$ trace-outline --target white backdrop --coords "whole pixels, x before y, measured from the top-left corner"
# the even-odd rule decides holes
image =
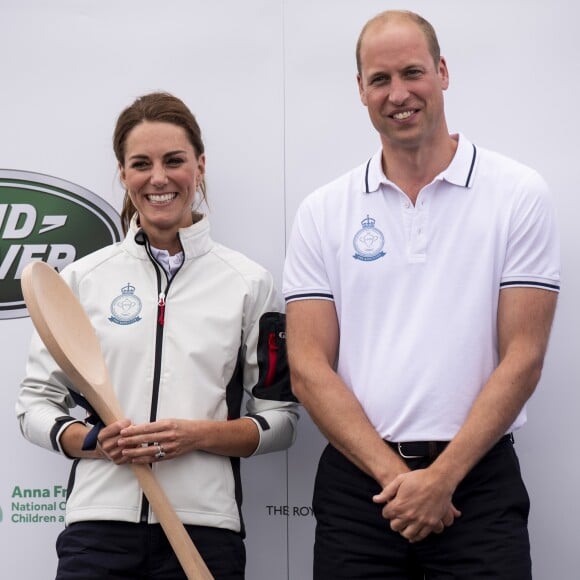
[[[573,0],[388,1],[368,0],[166,0],[0,0],[1,33],[0,38],[0,168],[44,173],[81,185],[120,210],[121,195],[110,142],[114,122],[120,110],[140,94],[158,89],[169,90],[186,101],[198,117],[206,140],[209,195],[214,237],[256,259],[272,271],[280,285],[285,243],[297,205],[312,189],[367,159],[380,144],[358,99],[355,81],[354,46],[361,26],[372,15],[386,8],[409,8],[424,14],[435,26],[452,76],[445,103],[451,130],[464,132],[476,144],[501,151],[538,169],[553,187],[562,230],[563,288],[543,379],[529,406],[529,424],[515,437],[532,502],[531,535],[536,580],[578,580],[577,567],[580,471],[574,462],[580,400],[579,309],[573,300],[580,292],[574,213],[580,209],[576,186],[580,93],[576,67],[580,46],[577,30],[580,8]],[[306,416],[301,419],[297,444],[288,452],[243,461],[249,580],[309,580],[314,523],[309,507],[315,466],[323,441]],[[14,415],[14,399],[23,372],[31,325],[29,319],[0,320],[2,387],[0,391],[0,446],[3,466],[0,475],[0,575],[5,578],[50,579],[55,565],[54,540],[62,524],[13,523],[15,489],[66,486],[69,462],[30,445],[20,437]]]

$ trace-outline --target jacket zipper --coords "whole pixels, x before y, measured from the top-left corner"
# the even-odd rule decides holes
[[[165,295],[164,291],[159,293],[158,304],[158,324],[162,326],[164,325],[165,313]]]
[[[149,257],[156,271],[157,283],[157,317],[155,347],[155,360],[154,369],[153,388],[150,411],[150,422],[156,421],[159,395],[159,390],[163,344],[163,332],[165,321],[166,298],[172,281],[178,273],[185,262],[177,269],[171,280],[168,278],[167,274],[151,253],[148,238],[145,245]],[[149,519],[149,502],[145,494],[142,494],[142,500],[140,516],[140,522],[147,523]],[[165,275],[167,282],[164,292],[162,289],[162,274]]]

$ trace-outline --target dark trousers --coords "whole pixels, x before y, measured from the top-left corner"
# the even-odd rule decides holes
[[[187,580],[185,575],[160,525],[104,521],[92,521],[71,524],[57,538],[57,552],[59,560],[56,580],[99,580],[103,579],[128,580]],[[196,547],[216,580],[243,580],[245,567],[245,547],[240,534],[224,529],[187,525],[186,528]]]
[[[313,506],[317,522],[314,555],[314,580],[395,580],[531,580],[530,550],[527,526],[529,498],[521,477],[519,463],[511,440],[505,437],[479,462],[459,485],[453,497],[453,502],[463,515],[441,534],[432,534],[422,541],[412,544],[390,529],[389,523],[381,515],[382,506],[372,503],[372,496],[380,491],[378,484],[355,466],[330,445],[323,452],[316,477]],[[430,462],[424,458],[406,461],[412,469],[426,468]]]

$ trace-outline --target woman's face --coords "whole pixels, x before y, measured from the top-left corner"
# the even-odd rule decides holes
[[[205,155],[197,155],[182,127],[166,122],[149,122],[145,121],[133,128],[126,139],[124,161],[120,168],[121,178],[139,215],[140,225],[148,235],[153,246],[175,252],[180,249],[177,239],[178,229],[192,225],[192,207],[197,189],[202,181],[205,169]]]

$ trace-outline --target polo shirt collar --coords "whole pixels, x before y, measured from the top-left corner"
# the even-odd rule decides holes
[[[364,167],[363,176],[362,191],[366,193],[372,193],[378,191],[381,184],[388,184],[389,182],[382,169],[382,147],[368,160]]]
[[[453,135],[458,141],[458,146],[455,154],[449,166],[440,174],[439,178],[447,181],[453,184],[464,187],[471,187],[476,164],[478,156],[476,147],[466,138],[460,133]]]
[[[471,142],[460,133],[452,136],[458,140],[458,146],[455,154],[450,164],[436,179],[443,179],[458,186],[469,187],[472,185],[473,177],[477,159],[477,149]],[[382,147],[368,161],[364,166],[363,177],[362,191],[366,193],[372,193],[378,191],[381,185],[391,183],[385,175],[382,169]]]

